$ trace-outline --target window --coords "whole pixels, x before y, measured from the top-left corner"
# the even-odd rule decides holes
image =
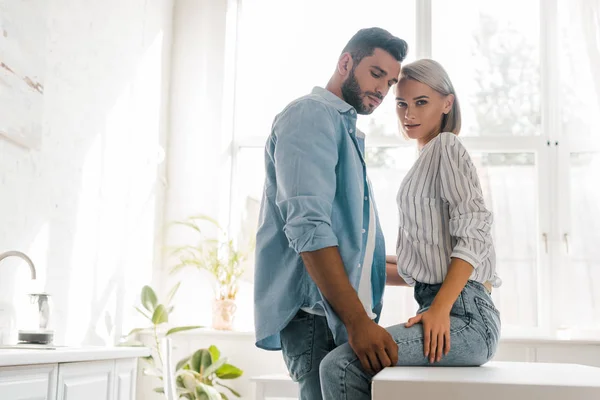
[[[495,218],[493,232],[502,287],[492,294],[503,315],[503,328],[508,331],[532,330],[547,334],[559,329],[600,330],[600,281],[600,189],[592,183],[600,171],[600,137],[595,126],[600,110],[600,78],[593,72],[600,70],[599,38],[596,2],[553,0],[543,2],[528,0],[488,1],[462,0],[374,0],[368,3],[356,0],[284,2],[277,0],[240,0],[236,70],[231,218],[238,239],[246,241],[255,234],[264,176],[263,147],[275,115],[290,101],[309,92],[316,84],[324,87],[347,40],[361,27],[380,26],[409,42],[409,62],[418,57],[431,57],[444,64],[455,86],[464,116],[461,137],[478,169],[487,204]],[[359,128],[367,134],[367,159],[389,254],[395,253],[397,222],[396,191],[417,156],[416,149],[398,135],[394,104],[391,93],[373,115],[359,118]],[[416,309],[411,290],[388,287],[382,324],[396,324],[413,315]]]

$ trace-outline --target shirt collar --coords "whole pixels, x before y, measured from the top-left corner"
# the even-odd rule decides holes
[[[320,87],[314,87],[311,94],[317,95],[321,97],[338,110],[339,112],[344,113],[354,109],[352,106],[328,90]]]

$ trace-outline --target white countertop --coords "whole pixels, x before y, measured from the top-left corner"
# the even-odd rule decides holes
[[[150,355],[150,349],[143,347],[101,347],[84,346],[80,347],[63,347],[34,349],[26,348],[4,348],[0,347],[0,367],[10,366],[31,365],[63,363],[87,361],[94,361],[115,359],[144,357]]]
[[[583,365],[573,364],[543,363],[511,362],[489,362],[480,367],[461,367],[443,368],[421,367],[397,367],[385,368],[373,378],[373,386],[383,381],[402,382],[436,382],[502,384],[540,385],[590,386],[600,388],[600,368]]]

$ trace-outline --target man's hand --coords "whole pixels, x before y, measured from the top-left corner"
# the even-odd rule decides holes
[[[450,350],[450,317],[449,312],[432,307],[428,310],[409,319],[405,326],[408,328],[418,323],[423,324],[424,340],[424,356],[429,359],[430,363],[439,362],[443,355],[447,355]]]
[[[376,374],[384,368],[396,365],[398,361],[398,346],[393,339],[389,332],[370,319],[363,323],[354,327],[348,328],[349,340],[349,344],[356,354],[361,363],[364,370],[371,374]]]

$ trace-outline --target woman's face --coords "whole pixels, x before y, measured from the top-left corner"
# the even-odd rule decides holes
[[[396,86],[396,109],[399,120],[399,125],[403,133],[411,139],[416,139],[421,146],[425,144],[440,133],[443,116],[451,110],[454,98],[453,95],[444,96],[427,85],[412,79],[402,78]]]

